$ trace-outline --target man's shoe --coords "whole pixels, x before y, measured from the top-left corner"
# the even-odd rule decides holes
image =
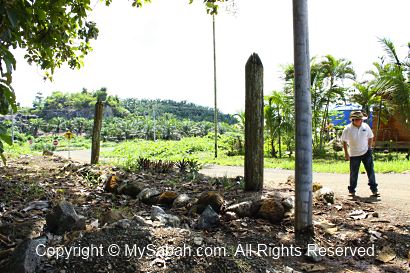
[[[349,196],[354,197],[355,197],[355,192],[349,192]]]
[[[378,191],[372,191],[372,196],[375,197],[380,197],[380,193],[379,195]]]

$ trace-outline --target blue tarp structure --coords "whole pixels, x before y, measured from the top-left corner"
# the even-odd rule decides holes
[[[333,107],[330,108],[329,113],[329,117],[333,125],[340,126],[346,125],[350,123],[349,116],[351,111],[356,110],[361,110],[361,105],[347,104],[345,105],[337,105]],[[372,126],[372,120],[373,116],[371,112],[370,111],[370,115],[367,113],[365,113],[369,115],[367,120],[366,121],[371,128]]]

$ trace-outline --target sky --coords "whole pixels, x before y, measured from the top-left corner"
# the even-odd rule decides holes
[[[54,91],[77,92],[85,88],[92,91],[106,86],[109,93],[123,98],[184,100],[208,107],[214,106],[212,17],[206,13],[202,0],[196,0],[190,5],[188,0],[154,0],[140,8],[131,8],[131,1],[115,0],[108,8],[97,0],[90,0],[94,8],[88,19],[96,22],[100,31],[98,39],[92,42],[93,51],[85,58],[83,68],[73,71],[65,67],[58,69],[55,73],[53,82],[43,81],[43,72],[37,67],[28,65],[23,58],[23,50],[16,51],[17,69],[13,76],[13,85],[18,101],[24,106],[30,106],[37,92],[41,91],[45,96]],[[222,112],[233,114],[245,109],[245,64],[250,55],[255,52],[260,56],[264,67],[264,94],[268,95],[274,90],[281,90],[283,83],[281,77],[282,66],[293,63],[293,25],[291,0],[235,0],[235,12],[228,11],[223,6],[216,20],[217,105]],[[384,37],[392,39],[402,59],[407,53],[407,44],[410,40],[408,13],[410,6],[410,0],[309,0],[309,27],[310,57],[330,55],[351,60],[359,79],[383,53],[378,37]]]

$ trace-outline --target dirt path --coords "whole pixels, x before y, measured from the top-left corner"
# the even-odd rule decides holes
[[[380,202],[384,203],[388,206],[403,212],[410,218],[410,173],[405,174],[376,174],[376,180],[379,185],[379,190],[381,195]],[[313,173],[313,181],[319,183],[325,187],[328,187],[334,190],[337,195],[344,195],[346,198],[348,194],[347,188],[349,179],[349,174],[321,173]],[[243,167],[237,166],[224,166],[210,165],[204,167],[200,172],[206,175],[216,177],[220,177],[225,176],[229,177],[242,176],[244,175],[244,171]],[[272,169],[265,169],[264,174],[264,179],[265,187],[270,188],[274,188],[278,186],[280,182],[286,182],[288,176],[294,175],[294,170]],[[358,181],[357,196],[362,197],[368,197],[371,193],[367,183],[367,178],[366,174],[360,174]]]
[[[91,157],[91,150],[72,150],[74,151],[70,151],[70,158],[75,161],[77,161],[83,163],[90,163]],[[54,154],[60,156],[64,158],[68,158],[68,151],[55,151]],[[102,148],[101,151],[109,151],[115,149],[111,147],[108,148]],[[101,161],[102,160],[104,159],[100,157]]]
[[[394,208],[405,213],[410,221],[410,173],[405,174],[376,174],[376,180],[379,185],[379,190],[381,195],[380,202],[386,204],[386,206]],[[321,184],[334,190],[337,195],[347,197],[347,189],[349,178],[349,174],[321,173],[313,173],[313,181]],[[229,177],[242,176],[245,174],[242,166],[229,166],[207,165],[200,172],[211,177],[221,177],[225,176]],[[264,175],[265,187],[270,188],[276,188],[280,182],[286,182],[288,176],[294,175],[294,170],[272,169],[265,169]],[[362,197],[368,197],[371,193],[367,183],[367,178],[366,174],[360,174],[358,181],[357,196]],[[77,150],[70,152],[71,159],[84,163],[89,163],[90,157],[90,150]],[[66,150],[59,152],[55,152],[55,154],[67,158],[68,154]],[[113,148],[104,148],[108,150]]]

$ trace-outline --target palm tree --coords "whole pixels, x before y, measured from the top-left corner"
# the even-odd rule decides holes
[[[60,117],[56,117],[52,118],[49,122],[51,123],[49,124],[52,124],[56,134],[60,133],[61,129],[65,126],[63,126],[65,122],[64,118]]]
[[[73,119],[73,121],[74,127],[77,134],[77,136],[82,134],[84,131],[86,127],[86,124],[87,120],[85,118],[81,117],[77,117]]]
[[[400,113],[406,121],[407,126],[410,126],[410,52],[405,60],[401,61],[398,56],[394,45],[390,40],[386,38],[379,39],[388,57],[388,62],[381,71],[380,77],[378,81],[381,91],[383,99],[386,99],[388,103],[392,106],[396,113]],[[410,51],[410,42],[408,45]]]
[[[276,91],[273,91],[270,96],[265,96],[265,100],[269,103],[264,107],[266,122],[266,127],[268,131],[271,143],[271,155],[276,158],[276,154],[274,142],[274,138],[277,137],[278,139],[279,153],[279,157],[282,158],[282,134],[284,130],[289,128],[291,123],[288,120],[290,112],[290,105],[286,98],[284,93]]]
[[[368,82],[365,82],[361,83],[357,82],[352,85],[355,87],[356,91],[355,93],[351,95],[351,101],[360,105],[365,113],[369,115],[370,113],[370,108],[375,105],[376,105],[379,100],[377,94],[377,90],[374,86],[374,85]]]
[[[355,80],[355,73],[351,62],[344,59],[337,59],[331,55],[327,55],[319,62],[320,68],[320,73],[323,78],[323,84],[325,101],[325,108],[319,138],[319,151],[322,151],[323,142],[323,138],[324,128],[326,128],[328,120],[329,106],[331,102],[335,102],[339,99],[345,100],[345,96],[347,89],[343,87],[343,80],[348,79]]]
[[[277,117],[275,112],[275,108],[272,104],[272,100],[274,100],[269,96],[265,96],[265,101],[269,102],[268,103],[264,108],[264,115],[265,119],[266,129],[268,133],[271,147],[271,156],[275,158],[277,157],[276,151],[275,148],[275,140],[274,142],[275,130],[277,121]]]
[[[33,137],[37,137],[38,133],[38,132],[41,128],[45,126],[45,121],[41,118],[37,118],[35,119],[30,119],[28,124],[31,132],[33,136]]]

